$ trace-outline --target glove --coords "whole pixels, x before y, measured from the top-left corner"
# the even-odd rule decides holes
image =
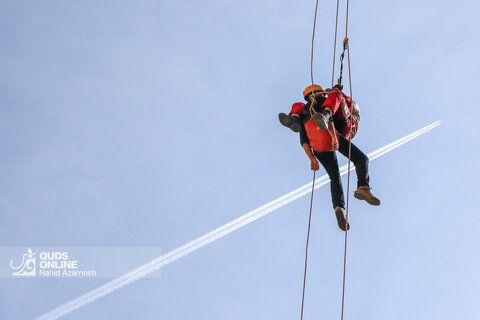
[[[339,84],[337,84],[331,89],[337,89],[341,91],[343,90],[343,85]]]

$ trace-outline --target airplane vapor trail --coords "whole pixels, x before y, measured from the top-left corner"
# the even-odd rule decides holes
[[[111,293],[181,258],[193,252],[262,217],[309,193],[311,189],[311,182],[310,182],[270,202],[247,213],[181,246],[106,283],[36,318],[36,320],[52,320],[57,319],[85,305]],[[441,124],[441,122],[437,121],[425,127],[376,150],[368,154],[369,159],[373,160],[420,136]],[[328,175],[323,175],[315,180],[315,189],[322,187],[330,181]],[[347,174],[348,169],[348,165],[345,165],[340,168],[341,175]],[[350,172],[355,168],[351,165]]]

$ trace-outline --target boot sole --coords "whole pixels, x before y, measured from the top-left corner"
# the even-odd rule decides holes
[[[346,221],[342,210],[335,210],[336,220],[337,218],[337,223],[339,227],[342,231],[346,231],[345,228]],[[349,222],[347,225],[347,230],[351,229],[350,228]]]
[[[375,206],[379,206],[381,202],[380,201],[380,200],[376,198],[372,198],[362,195],[364,194],[358,193],[354,193],[354,197],[360,200],[364,200],[365,201],[371,205]]]
[[[280,113],[278,116],[280,123],[284,126],[289,128],[293,131],[296,132],[300,132],[302,128],[301,125],[291,120],[288,115],[284,114],[285,113]]]
[[[314,122],[315,121],[317,123],[321,131],[322,130],[327,130],[328,128],[328,122],[324,120],[326,119],[319,113],[317,113],[313,115]]]

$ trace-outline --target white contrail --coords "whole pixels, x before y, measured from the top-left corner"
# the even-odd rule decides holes
[[[57,319],[83,306],[115,291],[126,285],[139,279],[189,254],[214,241],[219,239],[232,232],[244,226],[309,193],[311,189],[311,183],[308,183],[284,195],[225,224],[208,233],[193,240],[149,262],[134,269],[129,272],[90,291],[40,316],[35,320],[50,320]],[[384,154],[393,150],[413,139],[423,134],[442,123],[438,121],[425,127],[372,152],[368,156],[370,160],[377,158]],[[328,174],[316,179],[315,189],[319,188],[329,182]],[[340,168],[341,176],[348,172],[348,165],[345,165]],[[352,165],[350,170],[355,169]]]

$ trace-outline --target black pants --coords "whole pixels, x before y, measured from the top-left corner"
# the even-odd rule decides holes
[[[334,208],[338,206],[345,209],[345,205],[343,189],[339,168],[335,151],[320,152],[314,151],[315,156],[325,169],[330,178],[331,193],[333,206]],[[351,159],[356,168],[357,180],[357,186],[369,186],[369,180],[368,167],[369,159],[361,150],[352,143],[351,148]],[[343,155],[348,158],[349,152],[349,143],[347,139],[341,135],[339,135],[339,152]]]

